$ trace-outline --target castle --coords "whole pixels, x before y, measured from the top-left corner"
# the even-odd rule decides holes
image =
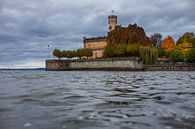
[[[106,37],[102,37],[88,38],[84,37],[83,41],[84,45],[84,48],[88,48],[92,50],[93,52],[93,58],[101,58],[103,56],[103,52],[105,48],[107,45],[107,37],[105,36]],[[115,15],[109,15],[108,18],[108,26],[109,26],[108,28],[109,32],[113,31],[113,29],[114,31],[117,25],[117,16]]]

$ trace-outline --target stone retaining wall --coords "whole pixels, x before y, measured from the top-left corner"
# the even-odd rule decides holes
[[[46,70],[53,71],[61,71],[80,70],[98,70],[121,71],[195,71],[195,64],[176,64],[150,65],[144,65],[136,59],[134,58],[126,58],[122,59],[109,59],[83,60],[75,60],[71,61],[63,60],[46,60]]]
[[[168,65],[167,64],[163,65],[145,65],[144,67],[144,71],[195,71],[195,64],[180,64],[170,65],[172,64]]]
[[[104,59],[100,60],[93,60],[79,61],[75,61],[57,60],[47,60],[46,63],[46,70],[141,70],[143,69],[143,65],[142,63],[137,61],[137,60],[126,59],[122,60],[118,60],[114,59],[115,60],[109,59],[102,60]]]

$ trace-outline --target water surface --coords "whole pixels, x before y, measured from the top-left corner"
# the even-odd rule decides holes
[[[195,72],[116,72],[88,71],[55,72],[43,71],[0,71],[0,129],[82,129],[152,129],[190,129],[195,128]]]

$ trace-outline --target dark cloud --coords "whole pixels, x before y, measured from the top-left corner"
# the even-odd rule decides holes
[[[161,32],[165,38],[168,35],[172,35],[176,39],[187,31],[195,32],[195,13],[194,9],[195,5],[195,0],[163,0],[159,1],[155,0],[124,0],[120,1],[114,0],[98,0],[94,1],[90,0],[71,0],[73,1],[65,0],[0,0],[0,67],[33,67],[40,66],[44,67],[44,60],[49,57],[52,58],[52,51],[54,48],[69,49],[75,49],[83,46],[82,41],[83,37],[103,36],[107,34],[107,15],[109,15],[111,10],[115,10],[115,12],[118,16],[119,24],[126,26],[130,23],[132,24],[136,23],[144,28],[148,36],[149,35],[155,32]],[[50,46],[48,49],[48,43]]]

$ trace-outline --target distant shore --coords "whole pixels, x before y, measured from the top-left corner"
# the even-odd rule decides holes
[[[0,68],[0,70],[45,70],[45,68]]]

